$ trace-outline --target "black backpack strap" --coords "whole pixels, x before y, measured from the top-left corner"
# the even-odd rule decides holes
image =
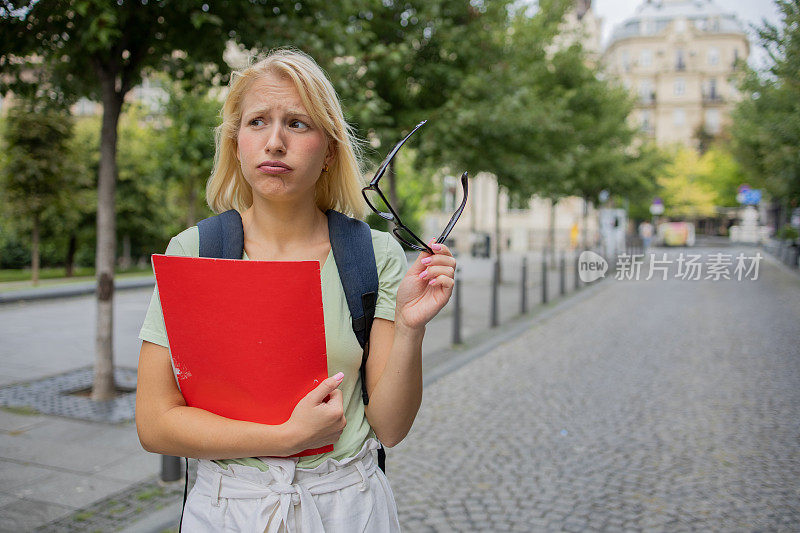
[[[373,319],[378,289],[378,277],[370,227],[364,222],[347,216],[331,209],[327,211],[329,236],[334,257],[352,318],[352,327],[360,345],[365,348]]]
[[[370,228],[365,222],[351,218],[330,208],[326,213],[328,217],[329,237],[333,253],[352,319],[354,333],[363,349],[360,370],[364,406],[369,404],[369,399],[366,384],[366,366],[369,350],[369,337],[374,317],[379,285],[378,276]],[[385,449],[381,446],[378,450],[378,461],[380,469],[385,472]]]
[[[241,217],[237,210],[232,209],[217,215],[202,220],[197,224],[200,236],[199,243],[199,257],[234,259],[242,260],[244,241],[244,235]]]

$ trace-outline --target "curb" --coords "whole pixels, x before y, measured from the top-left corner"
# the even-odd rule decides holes
[[[11,291],[0,293],[0,305],[26,301],[53,299],[88,295],[96,293],[96,281],[82,282],[54,287],[34,289],[27,289]],[[153,287],[155,283],[154,277],[150,277],[118,280],[114,284],[115,290],[121,290],[136,289],[148,287]]]

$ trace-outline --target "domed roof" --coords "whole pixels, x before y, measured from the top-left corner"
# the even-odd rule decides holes
[[[725,12],[711,0],[646,0],[643,4],[639,5],[632,17],[615,26],[612,33],[611,42],[621,39],[635,36],[654,35],[661,33],[674,19],[685,19],[696,28],[702,31],[713,33],[745,33],[743,26],[733,13]]]

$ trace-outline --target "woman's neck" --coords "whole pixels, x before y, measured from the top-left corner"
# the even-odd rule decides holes
[[[314,246],[328,241],[327,217],[314,203],[301,205],[293,204],[267,204],[254,202],[242,215],[242,220],[246,241],[255,242],[277,252],[296,249],[299,247]]]

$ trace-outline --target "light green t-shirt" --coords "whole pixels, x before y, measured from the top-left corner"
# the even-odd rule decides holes
[[[344,372],[344,378],[340,386],[347,424],[331,452],[299,458],[298,468],[314,468],[328,458],[341,460],[356,454],[368,438],[375,436],[365,416],[359,369],[361,364],[362,350],[352,329],[350,313],[333,255],[331,250],[320,271],[328,367],[328,375]],[[379,288],[375,316],[394,321],[396,290],[407,270],[406,257],[400,244],[386,232],[372,230],[372,240],[379,280]],[[138,338],[169,348],[158,291],[156,286],[142,327]],[[199,232],[196,225],[185,230],[170,240],[165,254],[169,255],[199,257]],[[216,461],[221,465],[234,463],[252,466],[267,471],[267,465],[256,457]],[[244,252],[243,259],[249,259]]]

